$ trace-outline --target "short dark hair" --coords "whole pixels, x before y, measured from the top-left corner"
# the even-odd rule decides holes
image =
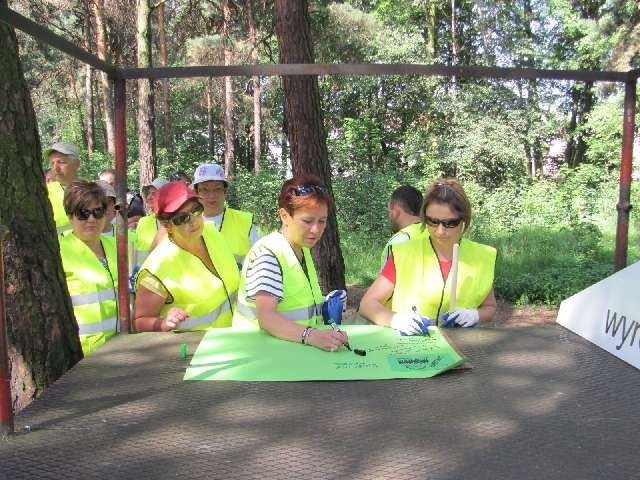
[[[442,178],[434,181],[427,189],[424,196],[424,201],[420,212],[423,228],[425,228],[426,222],[426,209],[432,203],[446,204],[459,215],[464,222],[464,231],[468,230],[471,220],[471,205],[462,186],[456,178]]]
[[[190,184],[191,180],[189,176],[183,171],[177,171],[170,175],[169,180],[172,181],[185,181],[185,182]]]
[[[408,185],[404,185],[397,188],[392,192],[389,203],[398,205],[403,210],[407,213],[416,216],[420,216],[420,210],[423,201],[423,197],[419,190],[412,186]]]
[[[70,184],[65,190],[63,203],[66,215],[70,216],[80,209],[87,209],[91,203],[97,203],[106,208],[107,200],[104,189],[95,182],[78,181]]]

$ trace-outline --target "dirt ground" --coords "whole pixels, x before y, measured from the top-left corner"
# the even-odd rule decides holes
[[[507,326],[520,327],[537,326],[553,324],[557,318],[558,309],[545,307],[517,307],[510,303],[498,300],[496,317],[492,321],[482,326]],[[365,287],[354,285],[347,286],[348,297],[347,304],[346,318],[355,317],[360,301],[366,290]]]

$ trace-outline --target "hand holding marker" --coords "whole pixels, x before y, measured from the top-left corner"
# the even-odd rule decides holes
[[[352,351],[356,354],[360,356],[366,356],[366,350],[361,349],[357,349],[357,348],[352,350],[352,349],[348,342],[344,343],[345,347],[350,351]],[[342,332],[339,328],[335,322],[331,322],[331,326],[334,332],[338,332],[342,333]]]
[[[430,333],[428,328],[431,324],[430,320],[425,318],[420,315],[418,311],[416,305],[412,306],[412,310],[416,315],[420,317],[421,321],[421,328],[423,332],[425,335],[430,337]]]
[[[330,324],[334,332],[338,333],[342,333],[342,332],[334,321],[333,320]],[[343,344],[345,345],[345,346],[349,351],[353,351],[352,350],[348,342],[347,342]]]

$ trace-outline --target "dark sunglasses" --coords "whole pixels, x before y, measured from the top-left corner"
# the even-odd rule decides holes
[[[200,203],[190,212],[185,212],[179,213],[171,217],[171,222],[176,226],[183,225],[187,223],[193,218],[201,216],[203,212],[204,208]]]
[[[443,227],[448,229],[457,227],[463,220],[462,218],[452,219],[448,220],[436,219],[425,215],[425,223],[432,227],[436,227],[441,224]]]
[[[328,190],[323,186],[311,184],[305,184],[297,187],[292,192],[297,196],[303,196],[313,194],[328,195]]]
[[[78,208],[74,213],[74,214],[79,220],[84,221],[88,220],[91,215],[96,219],[99,219],[103,218],[106,212],[106,208],[101,206],[102,207],[97,207],[93,209]]]

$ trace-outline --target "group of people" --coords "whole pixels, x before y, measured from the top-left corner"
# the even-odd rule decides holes
[[[347,333],[338,329],[320,329],[316,327],[329,321],[326,305],[346,302],[344,290],[322,294],[310,249],[320,240],[334,203],[326,186],[314,176],[297,176],[283,183],[278,199],[281,229],[259,238],[251,213],[226,207],[225,198],[229,184],[219,164],[198,165],[192,178],[157,180],[142,188],[143,200],[149,211],[138,219],[133,241],[135,245],[133,325],[136,331],[174,331],[203,330],[216,327],[260,328],[276,337],[334,352],[349,342]],[[395,234],[384,248],[380,274],[361,300],[360,314],[376,324],[391,327],[407,335],[424,334],[430,325],[471,327],[494,316],[496,307],[493,285],[496,250],[463,237],[471,222],[471,206],[460,184],[454,179],[438,179],[427,188],[424,196],[413,187],[402,186],[391,195],[388,212]],[[72,144],[55,144],[47,153],[55,180],[47,183],[60,240],[61,257],[85,356],[117,332],[117,283],[115,242],[109,220],[115,216],[115,194],[108,178],[95,182],[77,181],[78,151]],[[450,308],[451,268],[457,272],[457,304]],[[454,244],[459,244],[459,261],[453,266]]]

